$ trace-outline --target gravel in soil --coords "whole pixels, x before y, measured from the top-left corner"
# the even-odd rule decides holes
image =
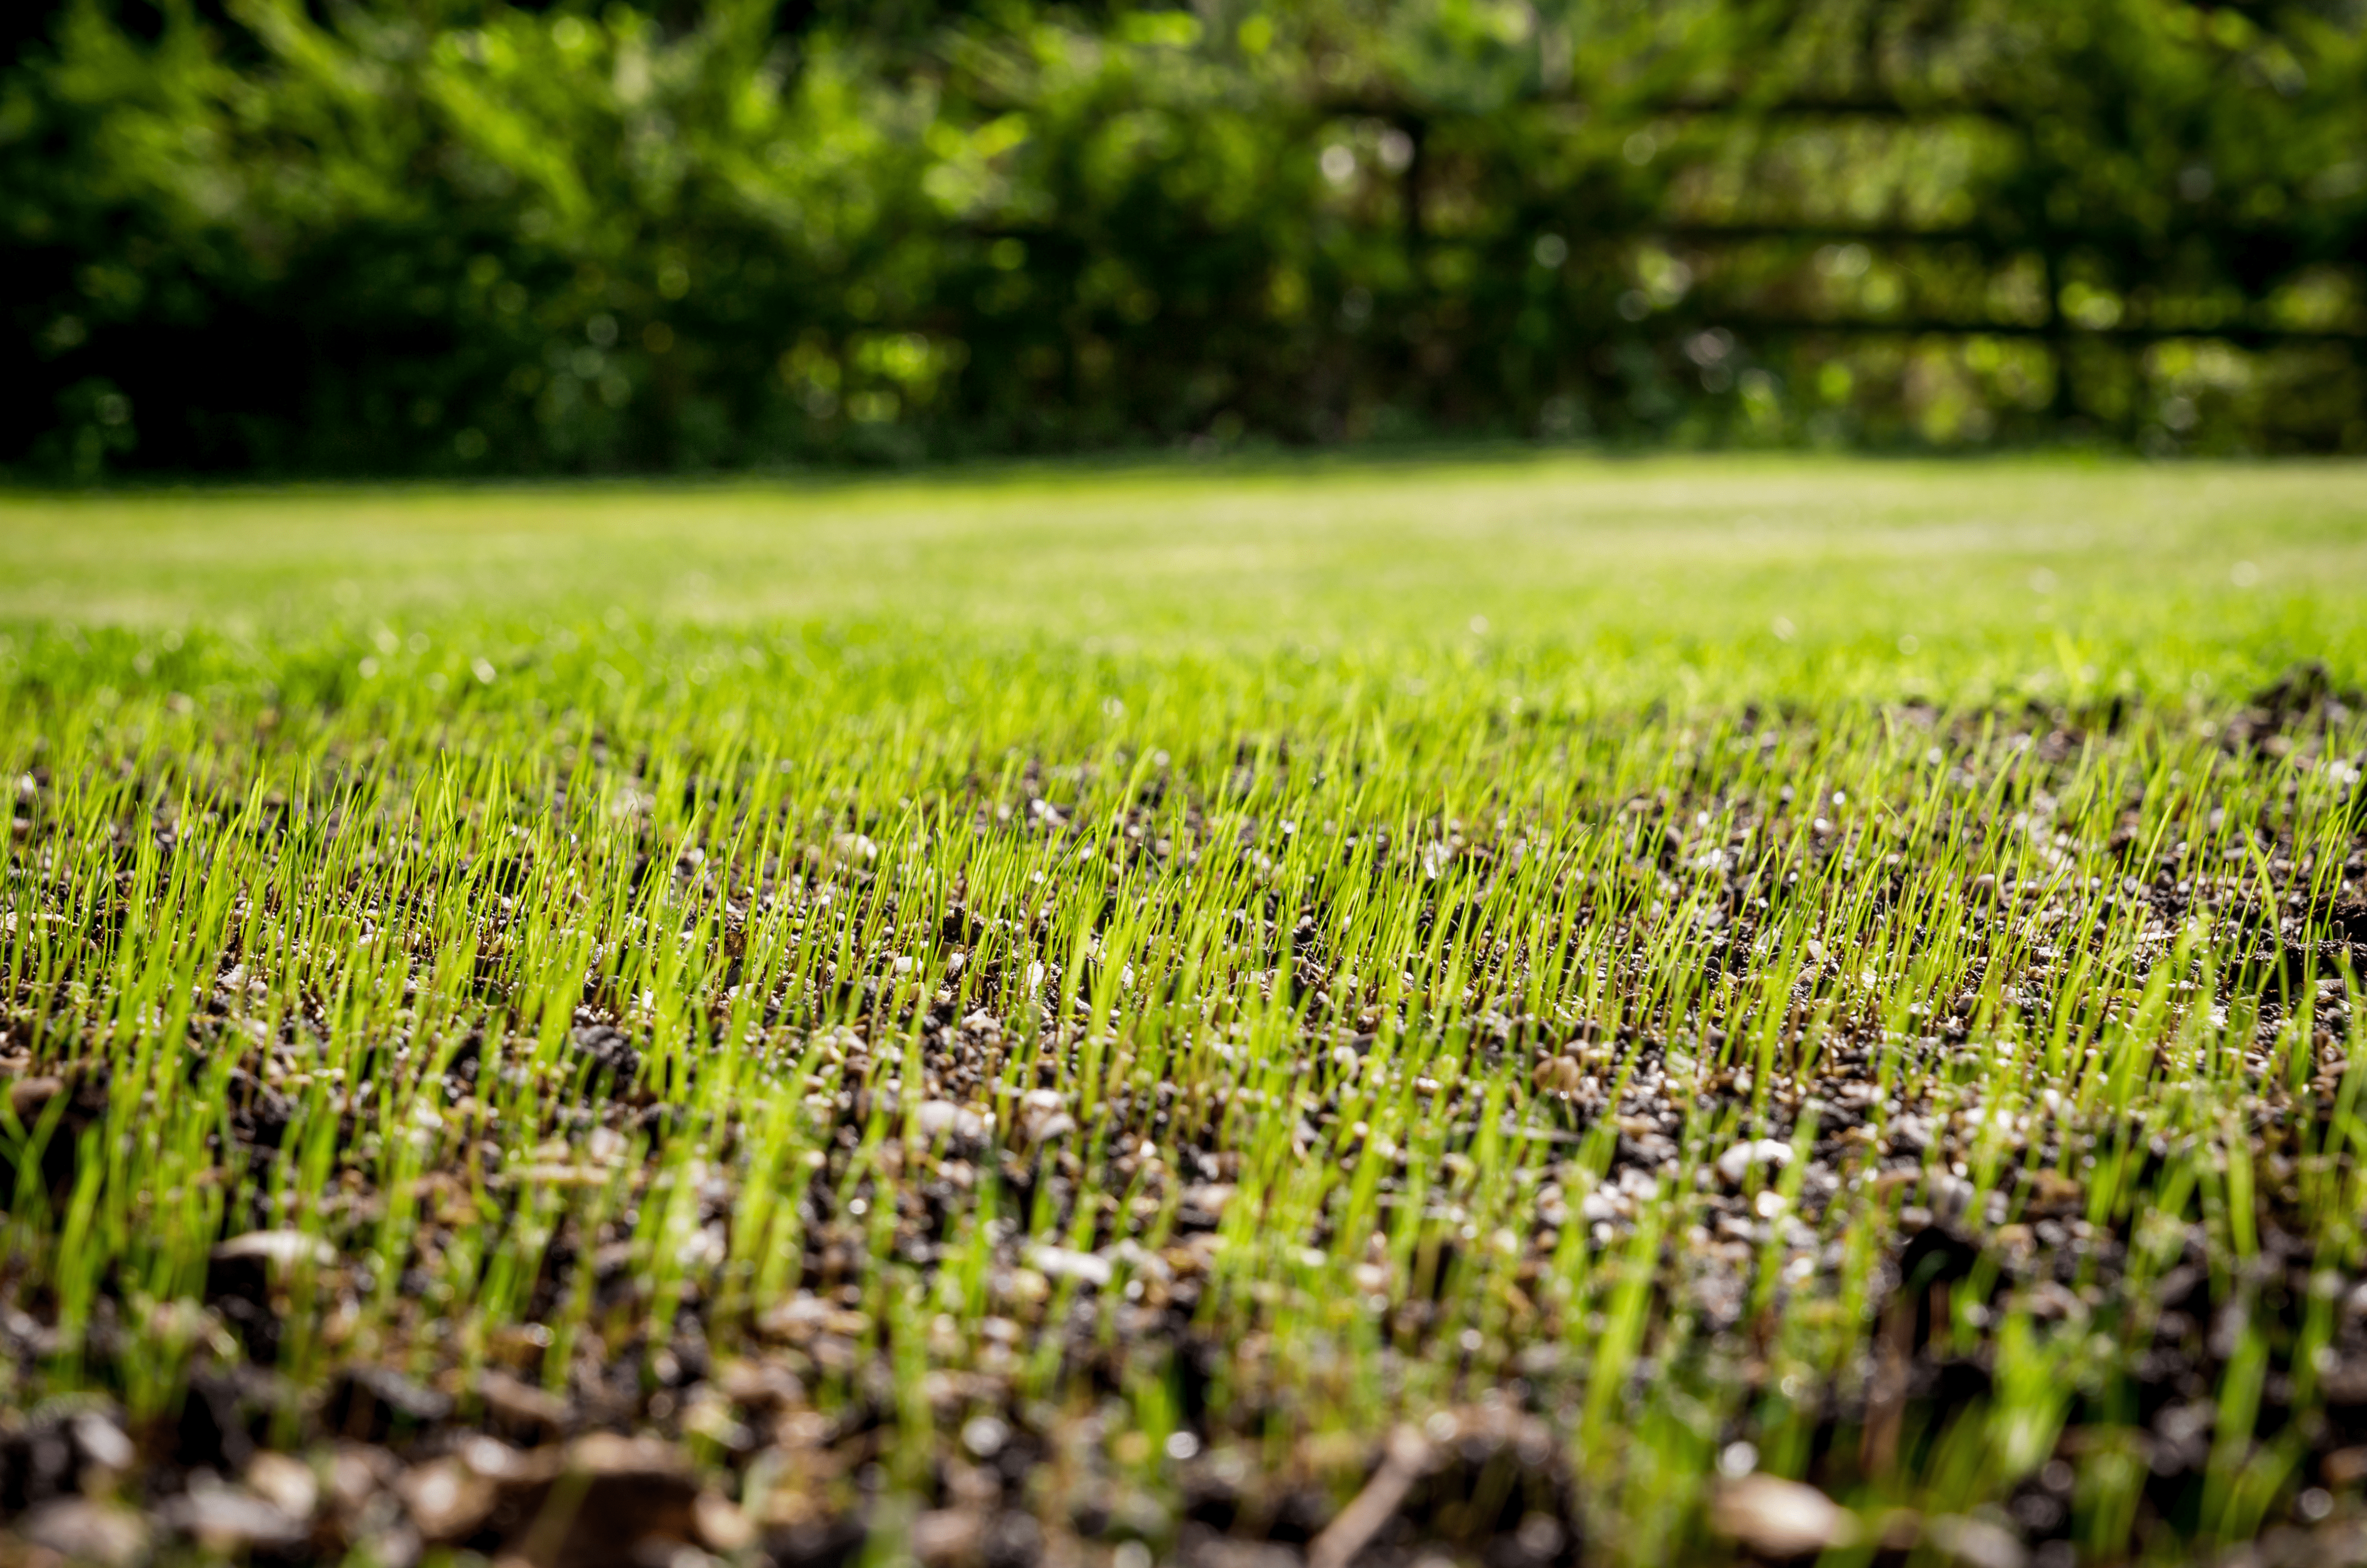
[[[1648,788],[1613,767],[1551,812],[1358,820],[1338,781],[1273,786],[1274,756],[1199,781],[1138,764],[1114,796],[1107,759],[948,787],[923,811],[764,828],[715,777],[693,832],[662,811],[648,762],[585,753],[564,792],[477,810],[463,855],[425,857],[390,794],[256,815],[228,779],[210,805],[165,775],[107,795],[37,769],[19,792],[12,919],[5,1033],[9,1260],[0,1267],[0,1557],[132,1563],[162,1551],[290,1563],[353,1553],[397,1568],[449,1550],[531,1563],[844,1562],[885,1551],[934,1565],[1543,1562],[1746,1555],[2050,1564],[2237,1542],[2262,1563],[2367,1558],[2367,1324],[2354,975],[2367,958],[2357,718],[2307,670],[2201,729],[2129,713],[1888,711],[1839,740],[1776,714],[1629,738],[1679,756]],[[185,985],[141,912],[161,900],[222,933]],[[198,858],[220,853],[252,873],[210,904]],[[598,820],[610,836],[572,851],[563,824]]]

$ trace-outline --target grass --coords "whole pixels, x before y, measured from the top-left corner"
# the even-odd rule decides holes
[[[209,494],[0,500],[0,775],[15,782],[0,917],[0,1056],[17,1078],[0,1125],[0,1406],[22,1410],[0,1506],[117,1498],[210,1549],[399,1560],[408,1549],[595,1552],[560,1518],[583,1492],[458,1442],[479,1428],[537,1445],[591,1429],[658,1435],[697,1508],[631,1517],[726,1557],[1221,1562],[1219,1540],[1309,1542],[1312,1559],[1661,1562],[1819,1551],[1835,1562],[2174,1559],[2281,1528],[2347,1528],[2367,1466],[2360,950],[2367,473],[2350,468],[1670,462],[1002,473],[815,487]],[[1771,1479],[1806,1481],[1841,1506],[1787,1543]],[[309,1503],[247,1459],[247,1441],[300,1456],[326,1490]],[[436,1465],[476,1467],[457,1513],[420,1502]],[[233,1529],[210,1470],[277,1514]],[[44,1470],[34,1437],[71,1428],[80,1460]],[[345,1439],[394,1456],[346,1485]],[[93,1410],[141,1457],[108,1464]]]

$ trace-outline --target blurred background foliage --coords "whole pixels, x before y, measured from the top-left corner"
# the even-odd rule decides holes
[[[18,0],[0,92],[0,241],[10,360],[0,460],[16,475],[638,472],[1133,447],[1365,442],[1447,436],[1623,443],[1952,448],[2076,439],[2156,451],[2367,450],[2367,0],[2195,6],[2158,0],[1206,0],[1188,9],[963,0]]]

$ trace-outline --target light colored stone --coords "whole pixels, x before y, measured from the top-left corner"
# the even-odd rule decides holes
[[[701,1492],[693,1503],[693,1525],[701,1543],[713,1552],[730,1553],[741,1551],[753,1543],[756,1534],[754,1524],[741,1507],[720,1493],[711,1490]]]
[[[1925,1528],[1926,1539],[1951,1561],[1964,1568],[2024,1568],[2029,1556],[2021,1540],[2006,1528],[1988,1520],[1962,1516],[1945,1516],[1931,1519]]]
[[[85,1411],[74,1418],[72,1427],[74,1442],[90,1463],[112,1471],[127,1471],[136,1460],[136,1450],[130,1439],[110,1416],[99,1411]]]
[[[1769,1557],[1796,1557],[1820,1551],[1855,1539],[1854,1517],[1814,1487],[1759,1472],[1722,1486],[1713,1503],[1711,1523],[1719,1533]]]
[[[664,1480],[686,1480],[692,1471],[687,1459],[677,1449],[661,1438],[651,1437],[629,1437],[609,1433],[595,1433],[579,1439],[569,1449],[567,1468],[598,1477],[636,1477]]]
[[[1048,1277],[1071,1278],[1096,1288],[1107,1285],[1113,1275],[1113,1267],[1108,1260],[1094,1255],[1055,1246],[1038,1244],[1029,1249],[1026,1259],[1032,1267]]]
[[[1754,1165],[1765,1165],[1776,1169],[1788,1165],[1793,1153],[1789,1144],[1772,1139],[1740,1141],[1721,1153],[1716,1163],[1717,1174],[1730,1185],[1739,1185]]]
[[[469,1535],[489,1517],[498,1498],[494,1483],[456,1458],[444,1458],[414,1467],[399,1480],[395,1486],[422,1538],[432,1542],[450,1541]]]
[[[219,1486],[192,1492],[167,1501],[157,1512],[168,1526],[192,1536],[210,1551],[290,1547],[303,1541],[308,1532],[303,1522],[263,1498],[242,1489]]]
[[[492,1414],[506,1421],[525,1425],[540,1425],[556,1429],[564,1427],[572,1418],[572,1410],[565,1400],[507,1373],[490,1369],[479,1374],[474,1390]]]
[[[139,1514],[122,1507],[82,1498],[69,1498],[41,1505],[27,1512],[14,1527],[24,1540],[74,1562],[99,1564],[106,1568],[127,1568],[146,1554],[149,1530]]]
[[[294,1518],[303,1520],[312,1517],[321,1498],[319,1483],[312,1468],[293,1455],[266,1451],[256,1454],[246,1470],[245,1483],[249,1490]]]
[[[953,1508],[924,1511],[913,1517],[908,1543],[912,1555],[923,1564],[934,1565],[957,1562],[974,1556],[983,1533],[983,1520],[972,1510]]]
[[[227,1240],[213,1248],[213,1256],[219,1260],[255,1259],[285,1267],[307,1261],[324,1266],[334,1261],[335,1252],[326,1242],[294,1229],[253,1231]]]
[[[948,1100],[934,1099],[921,1103],[914,1110],[914,1127],[923,1137],[933,1139],[949,1134],[964,1140],[974,1140],[985,1137],[989,1126],[979,1112]]]
[[[329,1495],[336,1508],[350,1513],[358,1511],[372,1502],[401,1473],[399,1462],[385,1449],[367,1445],[348,1443],[339,1445],[330,1455],[326,1473]]]

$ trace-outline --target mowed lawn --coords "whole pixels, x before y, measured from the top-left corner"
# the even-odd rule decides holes
[[[86,1556],[568,1562],[923,1562],[936,1568],[1787,1559],[2025,1564],[2180,1559],[2240,1540],[2329,1562],[2367,1547],[2367,1068],[2353,1019],[2367,951],[2367,467],[1505,459],[980,472],[929,478],[447,491],[333,489],[0,498],[0,1541]]]

